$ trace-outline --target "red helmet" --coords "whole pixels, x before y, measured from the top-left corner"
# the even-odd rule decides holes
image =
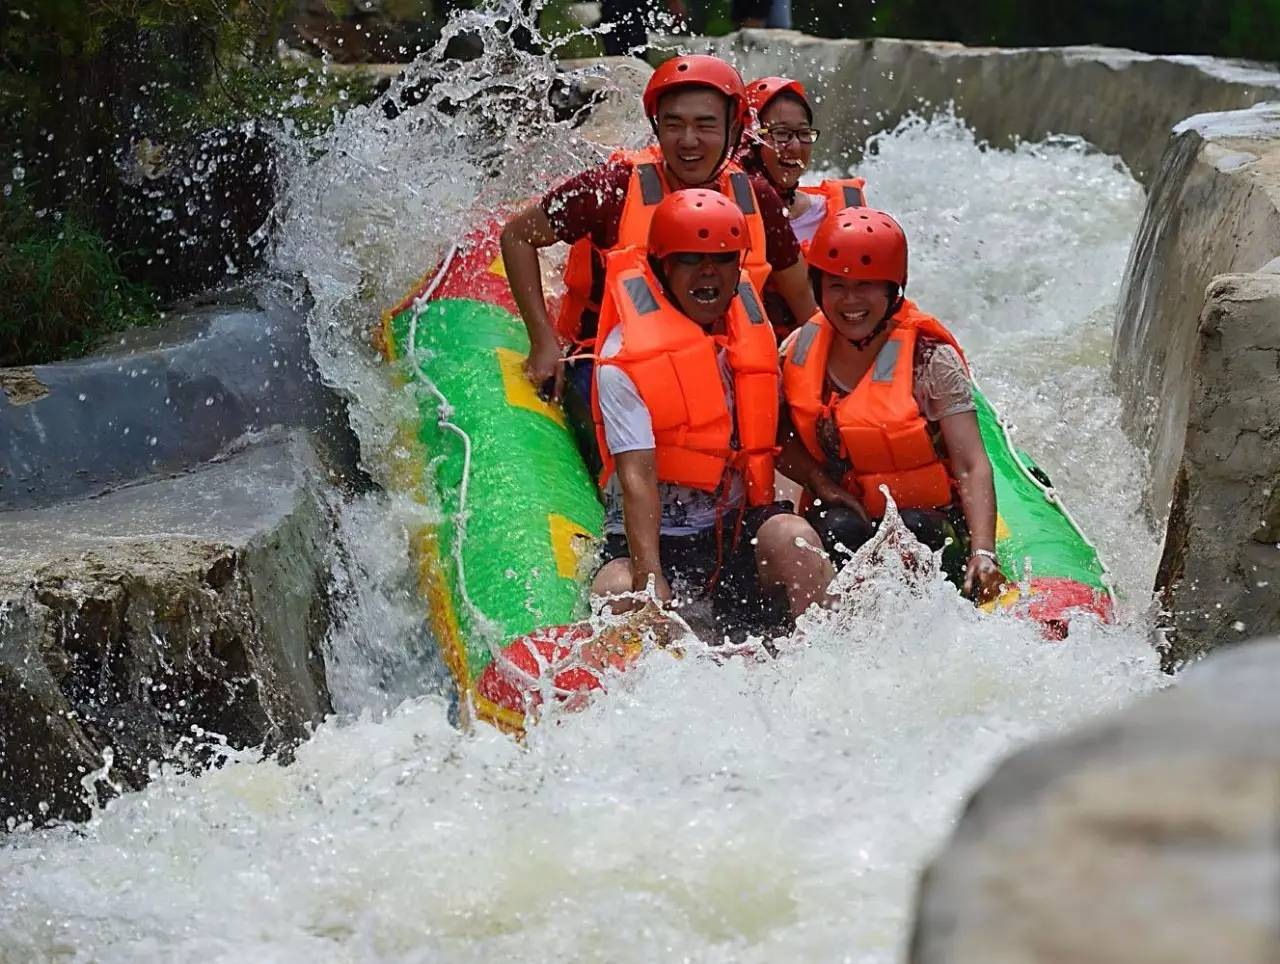
[[[677,88],[688,86],[705,86],[716,90],[730,99],[732,105],[731,120],[744,124],[748,111],[744,83],[738,71],[724,60],[710,55],[686,55],[676,57],[661,64],[651,76],[644,91],[642,101],[645,114],[651,121],[656,118],[659,98]]]
[[[814,234],[807,257],[810,266],[830,274],[867,281],[883,281],[895,283],[900,291],[906,287],[908,268],[908,246],[904,230],[890,215],[878,210],[862,207],[849,207],[827,215]]]
[[[745,218],[738,205],[717,191],[702,189],[686,189],[673,192],[663,199],[654,211],[648,241],[649,254],[658,258],[682,252],[715,253],[746,250],[748,244],[748,231]]]
[[[798,81],[781,77],[771,76],[758,79],[748,84],[746,94],[749,107],[757,117],[772,99],[782,93],[790,93],[800,98],[811,112],[807,94],[802,84]]]

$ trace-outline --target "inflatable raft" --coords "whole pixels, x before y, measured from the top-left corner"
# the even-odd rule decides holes
[[[559,407],[541,400],[521,372],[529,344],[508,287],[498,245],[499,223],[493,219],[460,240],[406,298],[383,315],[382,348],[415,398],[418,416],[400,429],[400,460],[391,482],[438,512],[438,519],[411,535],[427,617],[456,683],[464,712],[518,733],[527,714],[547,699],[570,700],[602,686],[610,668],[623,670],[642,648],[634,635],[597,644],[587,623],[585,591],[603,509]],[[1021,582],[998,603],[1041,623],[1050,637],[1065,637],[1071,614],[1082,609],[1110,619],[1111,597],[1105,570],[1092,546],[1062,506],[1047,478],[1015,447],[992,405],[978,392],[979,423],[994,468],[998,509],[997,550],[1003,570]]]

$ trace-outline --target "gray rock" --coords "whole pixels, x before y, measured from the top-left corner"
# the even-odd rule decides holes
[[[747,30],[697,43],[735,63],[748,78],[770,75],[791,76],[813,86],[822,138],[816,147],[817,163],[855,160],[867,135],[891,126],[910,111],[954,104],[957,112],[982,137],[1000,147],[1021,140],[1038,141],[1051,134],[1078,135],[1108,154],[1118,154],[1141,181],[1148,184],[1158,169],[1170,128],[1194,113],[1243,109],[1264,100],[1280,100],[1280,73],[1265,67],[1204,57],[1160,56],[1102,47],[1015,49],[968,47],[954,43],[892,39],[834,40],[808,37],[792,31]]]
[[[216,300],[179,310],[162,327],[132,331],[105,353],[75,361],[0,371],[0,510],[43,506],[100,493],[126,482],[186,470],[218,456],[240,437],[276,426],[304,428],[335,478],[357,480],[358,446],[348,424],[345,403],[323,385],[311,357],[305,317],[280,286],[267,285],[219,295]]]
[[[1219,644],[1239,641],[1246,634],[1280,632],[1280,274],[1261,274],[1220,276],[1211,283],[1195,341],[1187,386],[1187,422],[1164,549],[1157,579],[1169,626],[1167,659],[1172,666]]]
[[[1200,320],[1207,286],[1217,274],[1258,272],[1280,254],[1280,106],[1262,106],[1254,110],[1196,117],[1179,126],[1154,184],[1129,257],[1115,330],[1113,373],[1124,404],[1125,426],[1131,436],[1150,451],[1152,468],[1147,504],[1153,519],[1163,519],[1169,507],[1186,440],[1188,416],[1200,358]],[[1242,369],[1235,365],[1217,376],[1226,377]]]
[[[1036,745],[1009,758],[971,799],[951,840],[922,878],[910,960],[915,964],[1006,964],[1040,962],[1059,964],[1202,964],[1209,961],[1267,964],[1280,960],[1280,739],[1280,640],[1270,639],[1222,652],[1181,677],[1178,687],[1150,697],[1126,712],[1068,736]]]
[[[8,821],[85,817],[81,780],[112,751],[111,781],[132,789],[145,783],[149,762],[173,757],[180,741],[193,738],[193,726],[220,734],[233,746],[278,749],[300,739],[329,708],[320,649],[329,622],[327,551],[332,523],[320,490],[322,471],[304,437],[295,434],[271,438],[189,474],[130,486],[103,496],[48,508],[0,514],[4,550],[0,562],[0,827]],[[185,762],[200,761],[196,750]]]

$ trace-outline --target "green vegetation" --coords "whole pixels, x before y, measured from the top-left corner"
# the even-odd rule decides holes
[[[0,315],[0,365],[23,365],[79,355],[110,333],[157,319],[155,300],[146,288],[129,281],[121,271],[117,258],[98,234],[85,228],[72,217],[57,217],[46,211],[38,218],[23,191],[0,200],[0,289],[3,299]]]
[[[280,60],[275,46],[295,0],[12,0],[0,6],[0,190],[4,190],[0,246],[0,366],[63,357],[84,350],[105,333],[154,318],[154,298],[129,275],[143,259],[130,257],[135,238],[129,226],[128,197],[135,189],[122,183],[122,162],[139,142],[171,146],[206,131],[261,118],[277,121],[304,138],[330,129],[334,113],[370,99],[373,84],[357,73],[327,70],[315,59]],[[406,15],[421,11],[423,0],[399,0]],[[176,294],[183,294],[181,273],[174,272]]]
[[[601,56],[605,50],[598,37],[585,29],[569,15],[568,8],[571,4],[565,0],[551,0],[542,9],[538,25],[539,31],[551,45],[555,55],[563,59],[570,59]]]
[[[1015,0],[973,0],[963,4],[948,0],[793,0],[793,17],[797,29],[832,37],[889,36],[961,41],[970,44],[1014,46],[1097,44],[1130,48],[1152,53],[1208,54],[1280,62],[1280,0],[1096,0],[1073,4],[1028,3]]]

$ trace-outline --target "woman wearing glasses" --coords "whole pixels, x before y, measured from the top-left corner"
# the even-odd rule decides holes
[[[808,245],[827,212],[866,204],[863,178],[832,179],[815,186],[801,186],[800,181],[810,166],[813,146],[820,132],[813,127],[813,112],[803,86],[797,81],[780,77],[764,77],[747,85],[748,102],[756,119],[755,137],[740,159],[741,165],[752,173],[762,174],[774,187],[786,206],[792,229],[807,254]],[[764,293],[768,314],[781,340],[799,325],[797,320],[779,295],[767,285]]]

